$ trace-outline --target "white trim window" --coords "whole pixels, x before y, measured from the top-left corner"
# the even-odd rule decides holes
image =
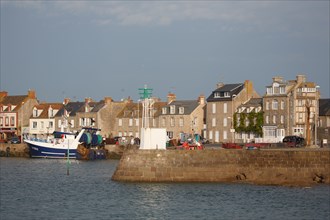
[[[179,114],[184,114],[184,107],[179,107]]]
[[[215,114],[216,112],[216,103],[212,103],[212,113]]]
[[[224,113],[227,113],[228,109],[227,108],[227,103],[225,103],[223,104],[224,110],[223,108]]]
[[[170,108],[170,114],[175,114],[175,105],[171,105]]]
[[[215,127],[216,125],[216,118],[212,118],[212,127]]]
[[[118,119],[118,126],[122,126],[122,119],[120,119],[122,118]]]

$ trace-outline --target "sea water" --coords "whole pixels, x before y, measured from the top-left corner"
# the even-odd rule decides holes
[[[70,160],[69,164],[65,159],[0,158],[0,220],[14,219],[282,219],[319,219],[326,220],[330,219],[330,185],[319,185],[311,187],[295,187],[265,186],[245,184],[205,183],[129,183],[112,181],[111,178],[118,164],[118,160],[88,161]]]

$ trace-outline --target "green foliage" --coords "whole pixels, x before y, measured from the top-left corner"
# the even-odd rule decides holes
[[[235,113],[234,116],[234,128],[236,132],[241,133],[239,132],[252,133],[261,136],[262,136],[263,114],[263,112],[257,112],[259,113],[253,112],[249,112],[251,113]],[[246,118],[248,121],[248,125],[246,125]],[[239,115],[239,121],[238,119],[238,114]]]

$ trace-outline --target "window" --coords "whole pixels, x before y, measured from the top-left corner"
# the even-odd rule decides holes
[[[139,126],[139,119],[135,119],[135,126]]]
[[[184,107],[179,107],[179,114],[184,114]]]
[[[3,126],[3,118],[1,116],[0,121],[0,126]]]
[[[223,126],[226,127],[227,125],[227,118],[224,118],[223,121]]]
[[[215,127],[216,125],[216,118],[212,118],[212,127]]]
[[[167,110],[165,106],[163,109],[162,107],[162,114],[167,114]]]
[[[274,110],[278,110],[278,101],[277,100],[273,100],[272,105],[272,109]]]
[[[120,130],[118,133],[119,138],[120,137],[122,137],[122,132]]]
[[[54,112],[52,108],[50,108],[49,111],[49,117],[53,117],[54,116]]]
[[[173,126],[171,127],[175,126],[175,121],[173,117],[171,117],[170,120],[170,126]]]
[[[9,116],[5,117],[5,126],[9,126],[9,117],[7,117]]]
[[[62,125],[62,120],[60,118],[58,121],[58,127],[60,128]]]
[[[285,94],[285,88],[286,87],[282,86],[280,88],[280,94]]]
[[[227,135],[227,131],[223,131],[223,138],[224,140],[228,139]]]
[[[267,114],[266,119],[266,124],[269,124],[269,116]]]
[[[180,118],[179,121],[179,126],[182,127],[184,126],[184,122],[183,118]]]
[[[219,98],[220,97],[220,93],[219,92],[215,92],[214,94],[214,98]]]
[[[284,101],[282,99],[281,104],[281,110],[284,110]]]
[[[273,115],[273,123],[276,124],[276,115]]]
[[[269,101],[266,101],[266,110],[269,110]]]
[[[176,106],[172,105],[170,107],[170,114],[175,114],[175,107]]]
[[[284,116],[282,114],[280,117],[280,123],[283,124],[284,124]]]
[[[166,118],[164,116],[162,119],[162,127],[166,127]]]
[[[53,122],[51,121],[50,120],[49,125],[48,127],[52,129],[53,127]]]
[[[209,139],[213,139],[213,132],[211,131],[209,131]]]
[[[229,92],[225,92],[224,95],[224,97],[230,97],[230,93]]]
[[[74,126],[74,120],[72,119],[70,124],[73,129]]]
[[[225,108],[223,109],[225,114],[226,112],[227,114],[227,103],[224,103],[223,107]]]
[[[42,120],[40,128],[43,129],[44,129],[44,122]]]
[[[212,103],[212,113],[215,114],[216,112],[216,103]]]
[[[13,117],[10,117],[10,126],[15,126],[15,117],[11,116]]]
[[[31,126],[35,129],[37,129],[37,122],[33,122],[33,126]]]
[[[122,126],[122,119],[120,119],[122,118],[118,119],[118,126]]]
[[[271,95],[273,92],[272,93],[272,88],[270,87],[268,88],[267,89],[267,94]]]
[[[34,108],[33,113],[33,117],[38,117],[38,112],[37,108]]]
[[[131,117],[129,120],[129,126],[133,126],[133,119]]]

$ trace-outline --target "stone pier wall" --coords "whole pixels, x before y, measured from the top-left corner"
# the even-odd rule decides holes
[[[133,150],[124,152],[116,170],[112,177],[113,180],[122,181],[161,182],[242,182],[267,185],[311,185],[317,183],[323,183],[330,184],[330,153],[329,149],[304,149],[290,150],[282,149],[280,150],[208,150],[198,151],[176,150]]]

